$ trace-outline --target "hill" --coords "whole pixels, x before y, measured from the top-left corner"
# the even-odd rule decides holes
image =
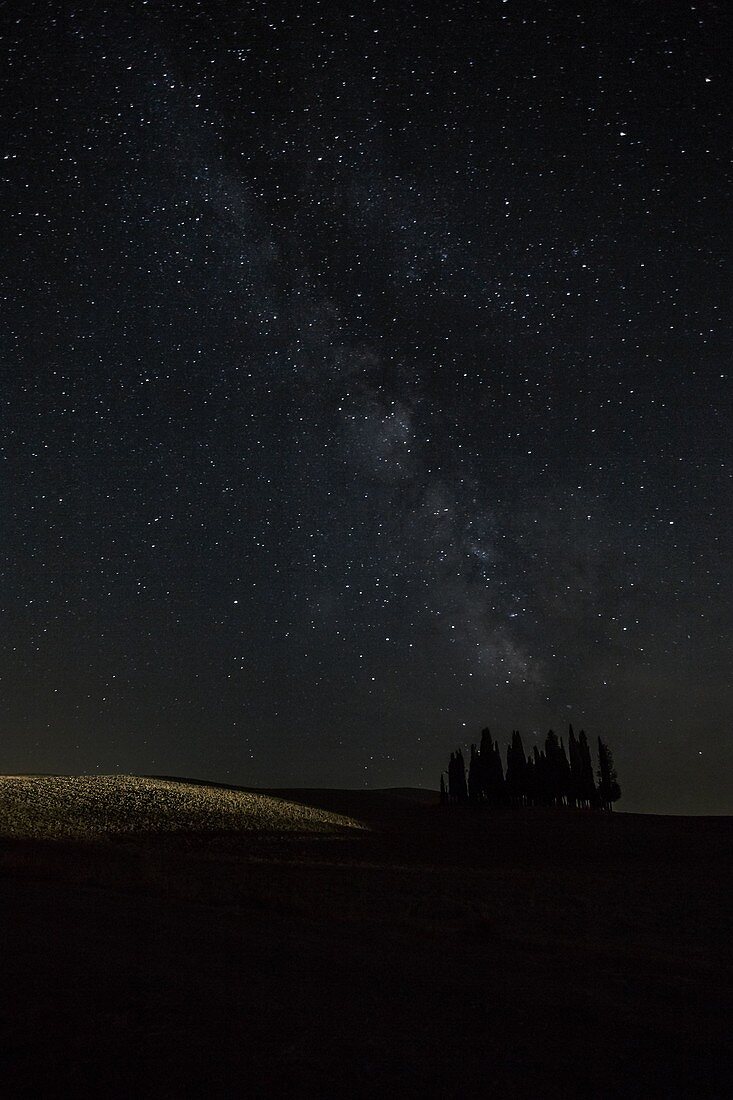
[[[102,780],[0,784],[0,895],[3,945],[3,1096],[243,1095],[364,1096],[391,1090],[406,1096],[721,1097],[729,1079],[730,909],[733,824],[730,820],[551,811],[479,814],[441,809],[432,791],[249,791],[192,781],[106,777]],[[22,834],[36,810],[27,799],[18,811],[18,789],[57,800]]]
[[[0,836],[55,839],[69,838],[86,839],[111,835],[160,834],[182,832],[205,833],[231,832],[332,834],[360,827],[355,821],[321,809],[263,794],[198,782],[126,775],[109,776],[0,776]]]

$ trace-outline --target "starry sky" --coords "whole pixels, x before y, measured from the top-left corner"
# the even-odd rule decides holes
[[[173,773],[248,785],[435,786],[450,749],[475,740],[486,723],[503,745],[518,727],[527,747],[570,722],[611,743],[624,792],[619,810],[731,813],[731,497],[726,175],[730,139],[723,86],[730,30],[723,2],[491,0],[437,4],[135,0],[117,3],[31,1],[2,6],[2,424],[0,462],[0,771]]]

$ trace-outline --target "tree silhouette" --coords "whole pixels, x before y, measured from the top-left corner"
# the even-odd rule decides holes
[[[449,798],[452,803],[461,803],[467,801],[468,794],[466,778],[465,763],[460,747],[456,752],[451,754],[448,771],[449,785]]]
[[[581,730],[577,738],[570,724],[568,735],[568,753],[562,739],[549,729],[542,749],[535,745],[530,756],[526,757],[520,732],[513,729],[511,741],[507,748],[505,775],[498,741],[493,741],[488,726],[482,730],[480,745],[471,744],[468,773],[461,748],[450,754],[447,785],[441,772],[440,802],[484,804],[495,807],[505,804],[516,806],[553,806],[600,807],[608,811],[620,797],[621,792],[611,753],[607,745],[599,738],[598,787],[596,784],[590,750],[585,732]]]
[[[451,752],[447,770],[448,776],[448,790],[449,802],[454,803],[457,799],[457,789],[456,760],[455,753]]]
[[[479,752],[479,772],[481,795],[481,801],[492,802],[491,783],[492,762],[491,758],[493,751],[493,745],[489,728],[485,727],[481,732],[481,738]]]
[[[585,732],[581,729],[578,739],[578,750],[580,761],[580,767],[579,794],[582,805],[591,807],[597,804],[597,796],[590,750]]]
[[[440,802],[442,806],[448,803],[448,795],[445,782],[445,777],[443,772],[441,772],[440,781]]]
[[[538,805],[539,796],[538,781],[538,774],[536,752],[536,748],[533,748],[532,754],[528,755],[525,768],[525,782],[526,796],[528,805],[533,806]]]
[[[558,760],[560,748],[557,736],[551,728],[546,736],[544,752],[546,763],[546,792],[549,805],[557,805],[561,799],[561,782],[559,760]]]
[[[478,803],[482,800],[482,793],[481,774],[480,755],[476,745],[472,744],[470,750],[470,757],[468,775],[468,797],[471,802]]]
[[[551,804],[552,794],[550,776],[546,755],[538,746],[533,746],[533,774],[535,805],[546,806]]]
[[[614,765],[612,754],[609,747],[598,737],[598,757],[599,761],[598,774],[598,798],[601,808],[608,811],[612,810],[612,804],[621,797],[621,791]]]
[[[492,743],[489,731],[487,728],[482,737],[481,762],[484,796],[487,803],[494,808],[501,805],[504,801],[504,774],[500,750],[497,742]]]
[[[526,798],[526,760],[520,732],[515,729],[512,733],[512,740],[507,750],[506,788],[510,803],[514,805],[522,805]]]
[[[583,803],[582,762],[578,742],[575,736],[572,724],[569,724],[568,749],[570,776],[569,789],[569,800],[572,805],[579,806]]]
[[[569,805],[572,803],[572,791],[571,772],[569,763],[562,737],[560,737],[559,750],[557,761],[562,804]]]

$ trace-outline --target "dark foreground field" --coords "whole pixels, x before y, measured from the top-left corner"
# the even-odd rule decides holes
[[[7,835],[0,840],[2,1095],[6,1097],[276,1096],[723,1097],[730,1095],[730,878],[733,826],[730,819],[693,819],[539,811],[486,814],[442,810],[427,792],[269,791],[328,812],[325,830],[134,832],[53,840]],[[335,813],[357,820],[369,829],[339,828]]]

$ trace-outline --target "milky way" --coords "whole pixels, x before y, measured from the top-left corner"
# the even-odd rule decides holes
[[[729,285],[724,277],[726,12],[721,4],[561,5],[514,0],[441,6],[139,2],[122,5],[36,4],[3,8],[3,159],[2,764],[2,771],[121,771],[198,776],[251,785],[435,786],[448,752],[489,725],[501,743],[518,726],[529,744],[570,721],[612,744],[628,810],[730,812],[731,672]]]

